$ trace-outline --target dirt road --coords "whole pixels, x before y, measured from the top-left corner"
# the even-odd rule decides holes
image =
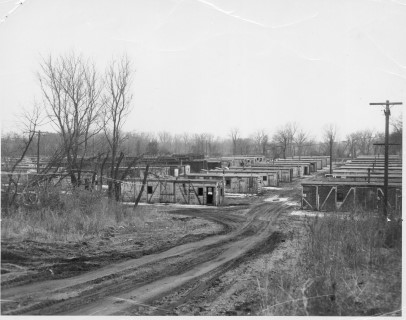
[[[2,288],[2,314],[32,314],[99,315],[155,315],[178,314],[180,306],[189,305],[187,313],[200,314],[202,307],[193,308],[193,300],[202,293],[216,286],[220,276],[259,255],[272,252],[279,243],[284,241],[284,235],[278,228],[278,217],[291,211],[293,207],[287,203],[278,201],[264,202],[266,196],[250,199],[248,206],[243,206],[237,210],[231,206],[213,210],[191,209],[179,209],[172,213],[205,219],[221,224],[226,232],[196,241],[182,244],[167,250],[136,258],[110,264],[98,269],[89,271],[80,275],[63,279],[50,280],[6,288]],[[298,194],[299,181],[280,192],[280,196]],[[215,294],[210,296],[211,300],[215,299]]]

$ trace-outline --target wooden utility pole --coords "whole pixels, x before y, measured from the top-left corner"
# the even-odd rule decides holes
[[[330,148],[329,154],[330,158],[330,168],[329,173],[332,174],[333,172],[332,165],[333,167],[333,142],[334,144],[333,138],[334,137],[330,136],[330,142],[329,140]]]
[[[370,103],[370,105],[376,105],[385,106],[384,115],[385,113],[385,149],[384,172],[384,199],[383,212],[384,216],[387,216],[388,212],[388,169],[389,163],[388,165],[389,159],[389,124],[390,110],[390,106],[397,105],[402,105],[402,102],[389,102],[389,100],[385,100],[387,101],[383,103]]]

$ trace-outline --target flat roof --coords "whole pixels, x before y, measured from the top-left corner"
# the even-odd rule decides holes
[[[371,182],[369,183],[361,181],[362,182],[356,182],[336,181],[307,181],[305,182],[301,182],[302,186],[317,185],[321,185],[328,186],[328,185],[335,186],[340,185],[359,186],[372,186],[383,187],[383,182]],[[402,183],[389,183],[388,186],[393,187],[402,187]]]
[[[350,173],[349,174],[341,173],[337,174],[333,173],[334,174],[327,174],[330,175],[335,176],[340,175],[338,176],[355,177],[373,177],[377,178],[382,177],[383,179],[384,175],[385,174],[376,174],[376,173],[368,175],[366,174],[354,175]],[[390,174],[387,176],[392,177],[401,178],[402,176],[402,174]]]
[[[291,168],[292,167],[277,166],[279,167],[274,166],[276,167],[263,166],[259,166],[257,167],[231,167],[232,170],[235,169],[248,170],[246,169],[251,170],[290,170]]]
[[[220,181],[222,181],[220,179],[218,180],[198,179],[184,179],[186,178],[181,179],[171,178],[167,179],[163,179],[151,178],[153,179],[148,178],[147,181],[148,182],[170,182],[189,183],[194,183],[211,184],[215,184]],[[141,178],[132,178],[134,179],[130,179],[123,181],[126,182],[135,182],[139,181],[141,182],[144,180]]]
[[[224,169],[225,173],[242,173],[246,172],[246,173],[250,172],[254,173],[258,173],[258,174],[263,172],[264,173],[277,173],[277,170],[265,170],[267,169],[261,170],[250,170],[242,169],[244,170],[232,169]],[[209,173],[222,173],[223,171],[223,169],[218,169],[220,170],[210,170]]]
[[[191,173],[186,175],[189,176],[197,176],[201,177],[205,176],[210,177],[210,176],[221,177],[223,176],[223,173],[221,172],[217,173],[211,172],[207,174],[205,173]],[[250,173],[236,173],[230,172],[229,174],[225,173],[224,176],[228,177],[248,177],[253,175]],[[259,173],[256,174],[259,175]]]

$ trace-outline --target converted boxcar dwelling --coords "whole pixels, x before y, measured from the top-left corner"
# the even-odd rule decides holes
[[[230,167],[234,166],[238,167],[242,167],[251,165],[255,163],[260,163],[265,162],[265,157],[262,155],[241,155],[239,156],[221,157],[221,162],[223,167]]]
[[[172,178],[168,179],[152,179],[148,178],[141,196],[141,202],[150,203],[175,203],[186,204],[220,206],[223,202],[224,194],[221,180],[183,179],[176,179]],[[142,179],[132,179],[121,183],[121,200],[134,202],[141,190],[143,181]]]
[[[268,187],[275,187],[279,186],[279,174],[277,171],[259,170],[250,170],[250,166],[245,168],[231,169],[223,169],[209,170],[208,173],[222,174],[223,172],[228,174],[235,173],[239,173],[252,174],[259,175],[263,182],[263,186]]]
[[[228,173],[224,174],[225,192],[228,193],[256,194],[262,193],[263,179],[257,174],[240,173],[236,173]],[[201,179],[208,180],[212,179],[216,180],[220,179],[221,183],[223,183],[223,173],[200,173],[198,174],[191,174],[186,177],[189,179]]]
[[[373,182],[369,183],[361,182],[318,181],[302,182],[302,208],[307,209],[321,211],[351,211],[355,209],[361,209],[371,211],[379,210],[383,204],[383,182]],[[390,183],[388,187],[388,199],[389,209],[397,212],[401,211],[402,184],[398,183]]]
[[[247,167],[248,170],[256,170],[258,171],[269,170],[273,171],[278,172],[279,176],[279,181],[284,182],[290,182],[292,181],[294,176],[293,173],[293,169],[289,167],[283,166],[273,166],[269,164],[267,165],[255,166]],[[238,169],[238,167],[233,167],[229,169]],[[245,167],[240,169],[245,170]]]
[[[317,171],[313,169],[316,168],[312,163],[305,161],[298,161],[290,159],[279,159],[274,163],[277,164],[285,164],[290,165],[293,167],[297,168],[299,178],[300,177],[304,175],[310,175],[310,173],[315,171]]]

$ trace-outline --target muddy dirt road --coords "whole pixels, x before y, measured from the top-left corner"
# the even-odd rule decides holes
[[[241,206],[217,208],[212,210],[193,209],[189,208],[174,210],[173,214],[204,219],[222,225],[223,232],[199,240],[178,245],[169,249],[140,257],[112,263],[76,276],[62,279],[49,280],[2,288],[2,315],[18,314],[105,315],[153,315],[204,314],[204,307],[209,301],[203,302],[196,297],[201,297],[203,292],[211,292],[219,283],[219,278],[240,265],[248,262],[259,255],[272,252],[286,237],[278,225],[281,215],[285,215],[295,208],[291,203],[284,201],[264,201],[270,197],[270,191],[263,196],[253,198]],[[279,191],[272,191],[273,196],[285,197],[289,195],[290,199],[298,201],[300,181],[295,181]],[[203,295],[210,301],[216,300],[215,292],[209,296]]]

